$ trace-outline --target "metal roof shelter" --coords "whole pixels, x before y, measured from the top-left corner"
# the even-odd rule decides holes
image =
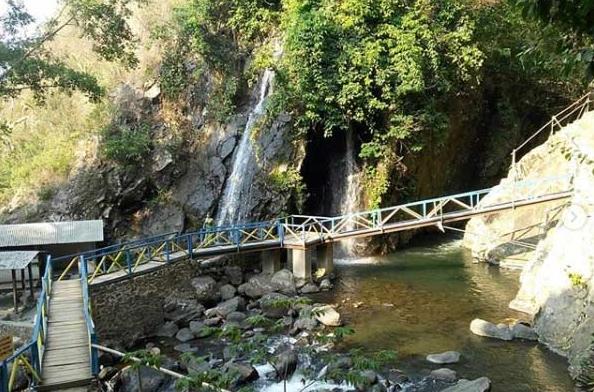
[[[0,271],[5,270],[10,270],[12,275],[12,279],[13,299],[15,312],[18,312],[18,293],[17,286],[16,271],[20,269],[21,277],[21,288],[23,294],[26,288],[25,281],[25,269],[28,269],[28,277],[30,294],[33,299],[34,297],[33,284],[33,276],[31,264],[34,259],[39,255],[39,251],[9,251],[5,252],[0,252]]]
[[[103,241],[103,220],[87,220],[85,221],[51,222],[19,224],[0,225],[0,247],[15,247],[45,245],[79,243],[99,242]]]

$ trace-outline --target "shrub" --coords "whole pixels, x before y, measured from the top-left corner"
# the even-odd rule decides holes
[[[103,142],[104,142],[103,149],[106,157],[111,160],[127,164],[137,162],[146,156],[146,154],[150,151],[152,144],[149,124],[143,124],[137,127],[122,126],[116,128],[112,128],[105,132]]]

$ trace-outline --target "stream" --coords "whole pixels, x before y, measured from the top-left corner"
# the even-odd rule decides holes
[[[461,247],[461,241],[453,239],[436,243],[424,239],[405,250],[381,257],[337,260],[336,271],[339,278],[333,291],[316,295],[316,299],[324,302],[340,304],[340,311],[347,325],[353,327],[356,333],[345,340],[348,348],[359,347],[372,350],[390,349],[398,351],[398,367],[414,380],[408,391],[431,391],[428,380],[422,380],[432,370],[441,367],[424,361],[426,354],[453,350],[462,353],[461,362],[448,367],[458,372],[458,377],[472,379],[486,375],[491,379],[493,392],[520,392],[535,391],[568,392],[573,390],[573,383],[568,373],[566,360],[538,344],[518,341],[506,342],[474,336],[468,328],[472,319],[481,318],[494,322],[501,322],[508,318],[525,319],[524,315],[507,308],[519,286],[519,271],[506,270],[484,264],[474,264],[469,252]]]

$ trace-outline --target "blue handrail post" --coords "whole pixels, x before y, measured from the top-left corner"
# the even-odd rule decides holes
[[[91,352],[91,370],[93,375],[96,376],[99,372],[99,370],[98,349],[92,345],[98,344],[97,343],[97,337],[95,332],[93,332],[90,337],[91,347],[90,346]]]
[[[193,258],[193,249],[192,238],[192,234],[188,234],[187,237],[187,247],[188,255],[191,261]]]
[[[41,374],[41,367],[39,359],[39,354],[38,345],[36,342],[31,348],[31,362],[34,369],[37,373],[37,374]]]
[[[131,257],[130,250],[126,250],[126,262],[129,276],[130,274],[131,276],[132,272]]]
[[[166,262],[169,263],[170,261],[170,249],[169,240],[166,240],[165,243],[165,250]]]
[[[1,379],[0,387],[0,391],[3,392],[8,392],[8,379],[9,375],[8,374],[8,370],[6,361],[2,361],[2,363],[0,369],[0,381]]]

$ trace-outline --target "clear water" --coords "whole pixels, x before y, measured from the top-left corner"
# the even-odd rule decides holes
[[[459,377],[471,379],[486,375],[493,381],[492,391],[510,392],[545,391],[564,392],[573,391],[573,384],[568,374],[566,360],[538,344],[518,341],[506,342],[474,336],[468,329],[472,319],[481,318],[494,322],[525,318],[522,314],[509,309],[508,304],[517,292],[519,272],[500,269],[483,264],[473,264],[469,253],[460,247],[460,241],[450,241],[443,243],[422,243],[412,248],[383,257],[338,261],[336,269],[340,277],[334,290],[321,296],[320,300],[338,304],[347,324],[357,332],[346,341],[347,347],[362,347],[368,349],[393,349],[399,353],[398,367],[418,381],[440,366],[424,361],[426,354],[454,350],[462,353],[461,363],[448,366],[458,372]],[[363,303],[358,307],[353,306],[358,302]]]

